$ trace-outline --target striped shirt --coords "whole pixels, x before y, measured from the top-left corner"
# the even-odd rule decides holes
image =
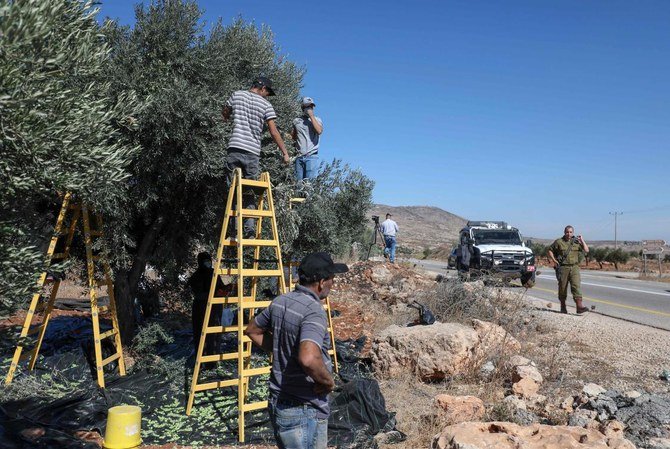
[[[271,331],[273,336],[273,361],[269,385],[271,400],[282,400],[300,403],[308,403],[316,409],[318,419],[327,418],[330,412],[326,394],[316,396],[313,390],[315,382],[303,370],[298,360],[300,342],[311,341],[321,347],[322,357],[327,369],[332,373],[332,365],[328,351],[330,347],[330,337],[328,332],[326,312],[316,294],[304,286],[298,285],[295,290],[274,299],[270,306],[255,317],[255,322],[260,328]]]
[[[252,153],[259,156],[261,152],[261,137],[264,125],[269,120],[276,119],[277,116],[271,104],[264,98],[260,95],[250,91],[236,91],[230,97],[225,104],[232,109],[232,114],[234,126],[231,137],[228,143],[228,148],[235,148]]]

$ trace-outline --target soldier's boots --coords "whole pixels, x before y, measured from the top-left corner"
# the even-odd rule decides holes
[[[560,313],[565,314],[569,313],[568,312],[567,310],[566,299],[559,299],[560,301]]]
[[[589,309],[583,305],[582,301],[582,297],[575,297],[574,299],[576,304],[577,314],[582,314],[589,311]]]

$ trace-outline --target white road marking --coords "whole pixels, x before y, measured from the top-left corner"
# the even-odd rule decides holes
[[[670,293],[649,291],[645,290],[613,286],[586,282],[583,282],[580,284],[585,285],[596,286],[606,288],[622,290],[634,292],[670,297]],[[550,279],[555,279],[555,276],[544,275],[540,275],[539,278]]]

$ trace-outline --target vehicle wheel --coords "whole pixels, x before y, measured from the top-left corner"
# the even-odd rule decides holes
[[[534,272],[530,272],[532,273],[526,273],[521,276],[521,283],[523,287],[527,288],[531,288],[535,285],[535,281],[536,277]]]

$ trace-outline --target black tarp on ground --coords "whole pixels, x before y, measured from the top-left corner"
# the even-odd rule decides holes
[[[97,444],[84,442],[74,435],[78,430],[96,430],[104,434],[108,408],[122,404],[139,405],[142,410],[142,436],[144,444],[162,444],[169,443],[210,445],[237,444],[237,392],[236,387],[197,393],[192,416],[185,416],[185,405],[190,385],[193,361],[191,335],[186,331],[175,333],[174,343],[158,347],[158,356],[169,361],[177,372],[174,376],[152,373],[150,369],[133,372],[124,377],[106,376],[107,389],[102,390],[97,388],[90,369],[90,320],[79,317],[59,317],[52,320],[48,328],[37,370],[17,375],[15,382],[23,376],[32,376],[37,379],[29,385],[46,385],[50,388],[62,388],[62,393],[51,391],[49,396],[38,390],[26,399],[9,401],[0,404],[0,446],[4,449],[47,448],[97,448]],[[386,411],[384,399],[377,383],[369,374],[369,367],[357,355],[364,343],[363,339],[353,342],[338,342],[337,347],[342,379],[331,396],[332,415],[329,424],[329,444],[345,448],[375,448],[374,434],[393,430],[395,425],[394,415]],[[246,413],[246,442],[251,443],[274,442],[267,412]],[[258,378],[250,387],[251,401],[267,398],[267,378]],[[216,373],[227,378],[234,376],[234,364],[217,368]],[[6,344],[3,349],[1,368],[5,373],[12,353]],[[21,433],[36,428],[45,433],[38,438],[29,438]],[[39,378],[49,378],[49,382],[40,384]],[[235,342],[227,342],[232,352]],[[205,372],[206,376],[213,376],[215,372]]]

